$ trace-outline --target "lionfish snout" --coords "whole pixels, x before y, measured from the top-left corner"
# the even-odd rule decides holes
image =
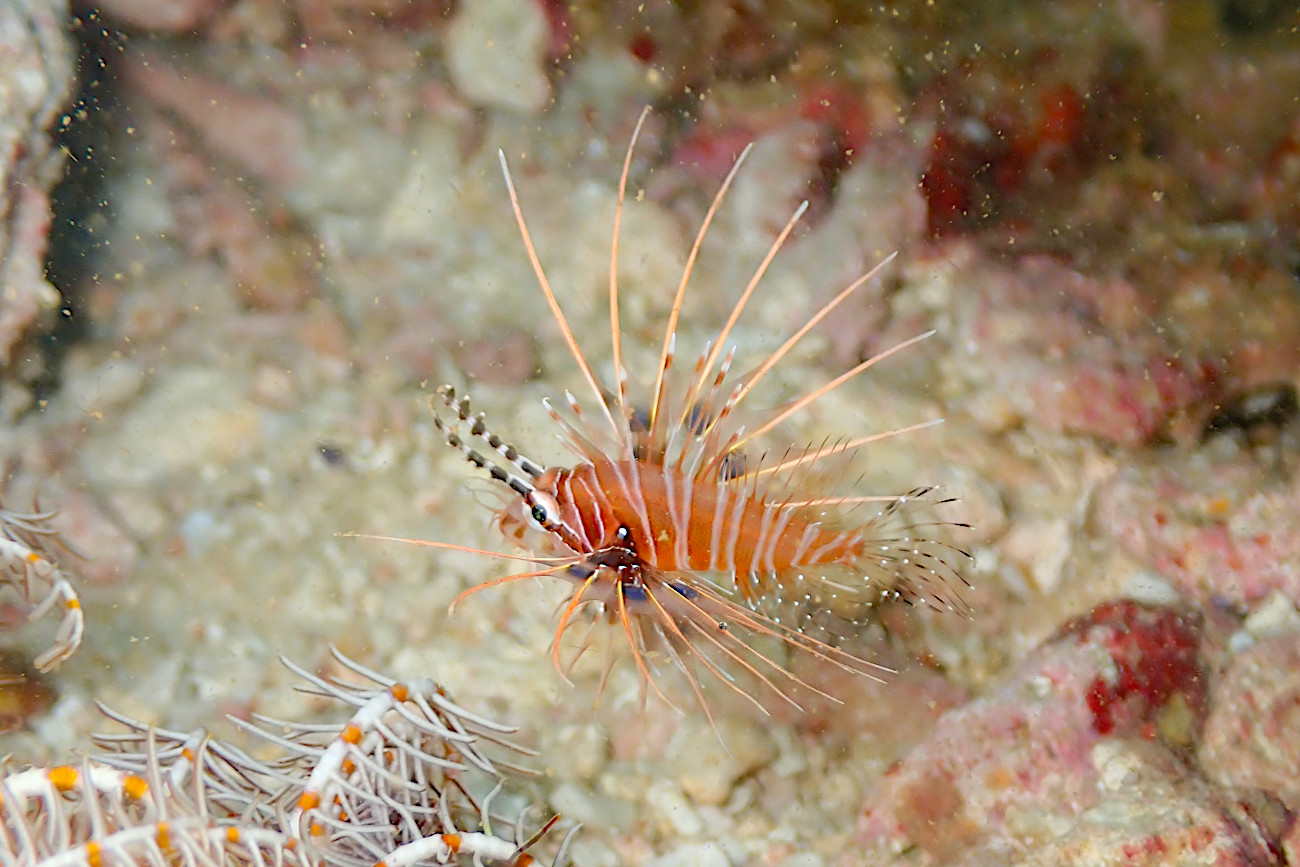
[[[510,542],[518,546],[521,550],[530,551],[543,556],[562,556],[572,554],[556,532],[549,530],[537,521],[533,514],[534,509],[525,498],[512,499],[497,515],[496,522],[501,533]]]

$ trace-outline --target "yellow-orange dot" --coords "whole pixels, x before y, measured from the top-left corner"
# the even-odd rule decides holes
[[[81,607],[79,600],[75,597],[68,599],[65,603],[65,608],[71,610],[79,609]]]
[[[42,558],[38,555],[33,552],[29,552],[25,557],[26,562],[31,563],[41,562]]]
[[[386,862],[381,860],[375,863],[374,867],[387,867],[387,866]]]
[[[298,808],[302,810],[309,810],[319,807],[321,799],[319,793],[314,791],[309,790],[303,792],[298,801]]]
[[[410,690],[404,683],[395,683],[390,688],[390,693],[398,702],[404,702],[408,700],[410,695]]]
[[[529,867],[534,863],[535,859],[526,853],[521,853],[515,860],[513,863],[514,867]]]
[[[61,791],[68,791],[76,786],[78,778],[78,771],[72,766],[65,765],[52,768],[48,773],[48,779],[55,787]]]
[[[142,798],[147,794],[149,789],[147,781],[137,776],[129,775],[123,780],[123,790],[130,798],[138,800]]]
[[[238,843],[240,838],[240,833],[237,827],[232,826],[227,828],[226,835],[228,841],[232,843]]]
[[[181,755],[185,760],[190,761],[195,761],[196,755],[193,750],[187,747],[183,747]]]
[[[171,848],[169,826],[167,822],[163,821],[157,824],[157,828],[155,836],[158,845],[160,849],[167,850]]]
[[[309,833],[313,836],[322,836],[325,832],[325,828],[323,824],[318,822],[315,822],[310,825]]]
[[[346,742],[354,745],[360,742],[363,734],[360,726],[354,723],[349,723],[344,729],[340,737]]]
[[[444,834],[443,839],[447,846],[451,854],[456,854],[459,852],[462,842],[461,836],[457,834]]]
[[[350,776],[356,771],[356,765],[354,761],[350,759],[345,759],[341,764],[341,770],[345,776]]]
[[[92,867],[101,867],[102,861],[102,846],[97,842],[91,841],[86,844],[86,863]]]

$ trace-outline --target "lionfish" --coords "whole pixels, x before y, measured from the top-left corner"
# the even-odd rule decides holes
[[[491,580],[467,589],[452,604],[493,585],[540,576],[560,576],[576,586],[559,613],[550,657],[566,682],[576,660],[590,646],[591,632],[565,664],[561,645],[581,609],[590,608],[623,631],[639,672],[643,699],[648,688],[673,705],[659,684],[661,660],[680,672],[707,713],[706,681],[718,681],[766,711],[773,697],[798,708],[801,688],[835,699],[795,675],[783,658],[797,653],[877,680],[891,670],[839,648],[809,627],[821,614],[862,612],[890,597],[965,611],[956,589],[964,583],[957,565],[970,555],[927,534],[936,524],[917,521],[916,510],[951,502],[922,487],[900,496],[847,496],[814,489],[828,467],[840,471],[867,444],[936,424],[935,420],[870,435],[787,449],[779,458],[747,461],[745,448],[842,384],[934,333],[920,334],[863,361],[748,428],[736,422],[737,411],[767,374],[816,326],[895,257],[891,255],[832,299],[745,377],[731,374],[736,349],[725,344],[757,286],[808,206],[805,201],[779,232],[715,338],[707,343],[684,382],[672,383],[677,330],[688,282],[710,225],[752,146],[738,156],[702,219],[671,306],[649,403],[639,406],[629,400],[620,329],[618,246],[630,165],[647,109],[638,120],[623,163],[614,216],[608,291],[615,389],[607,390],[584,355],[539,260],[503,151],[498,153],[513,212],[533,271],[560,332],[598,407],[594,418],[566,391],[567,414],[543,401],[578,463],[568,467],[543,467],[488,429],[484,417],[449,385],[437,391],[447,417],[434,405],[434,421],[449,446],[510,492],[494,520],[503,535],[530,554],[521,556],[433,541],[399,540],[533,563],[540,568]],[[743,682],[746,676],[762,685],[752,692]],[[606,662],[602,691],[613,660]]]

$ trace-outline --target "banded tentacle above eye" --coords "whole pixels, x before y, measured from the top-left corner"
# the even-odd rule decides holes
[[[545,468],[519,452],[515,446],[506,442],[487,428],[484,413],[471,416],[470,399],[468,395],[458,396],[453,386],[445,385],[438,389],[437,393],[447,407],[453,411],[459,421],[471,422],[470,435],[481,439],[513,466],[534,480],[538,478],[545,472]],[[443,424],[437,422],[440,430],[444,430]],[[434,414],[437,420],[437,413],[435,409]]]
[[[506,485],[513,491],[530,502],[536,493],[536,488],[530,481],[508,472],[502,467],[484,456],[464,441],[460,434],[458,420],[448,424],[438,413],[430,400],[435,425],[443,435],[447,445],[460,452],[464,459],[478,468],[486,471],[491,478]],[[462,418],[459,414],[459,407],[468,405],[466,401],[457,401],[451,386],[445,386],[438,391],[448,406],[458,413],[456,419]]]

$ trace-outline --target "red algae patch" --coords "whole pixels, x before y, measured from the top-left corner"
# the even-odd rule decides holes
[[[1075,635],[1080,645],[1103,647],[1114,667],[1102,673],[1089,685],[1085,699],[1098,734],[1107,735],[1114,733],[1122,717],[1143,716],[1151,709],[1159,709],[1175,695],[1181,695],[1199,711],[1203,706],[1203,689],[1198,651],[1200,634],[1194,618],[1170,609],[1149,608],[1128,600],[1102,604],[1085,616],[1063,627],[1061,635]]]
[[[953,294],[961,331],[955,343],[980,363],[963,366],[957,375],[970,378],[971,413],[994,431],[1023,422],[1049,432],[1085,435],[1110,444],[1132,448],[1148,444],[1163,432],[1171,417],[1215,392],[1214,366],[1182,356],[1177,346],[1149,326],[1157,308],[1138,286],[1120,276],[1090,276],[1048,256],[1023,256],[1011,267],[978,255],[954,276],[958,285]]]

